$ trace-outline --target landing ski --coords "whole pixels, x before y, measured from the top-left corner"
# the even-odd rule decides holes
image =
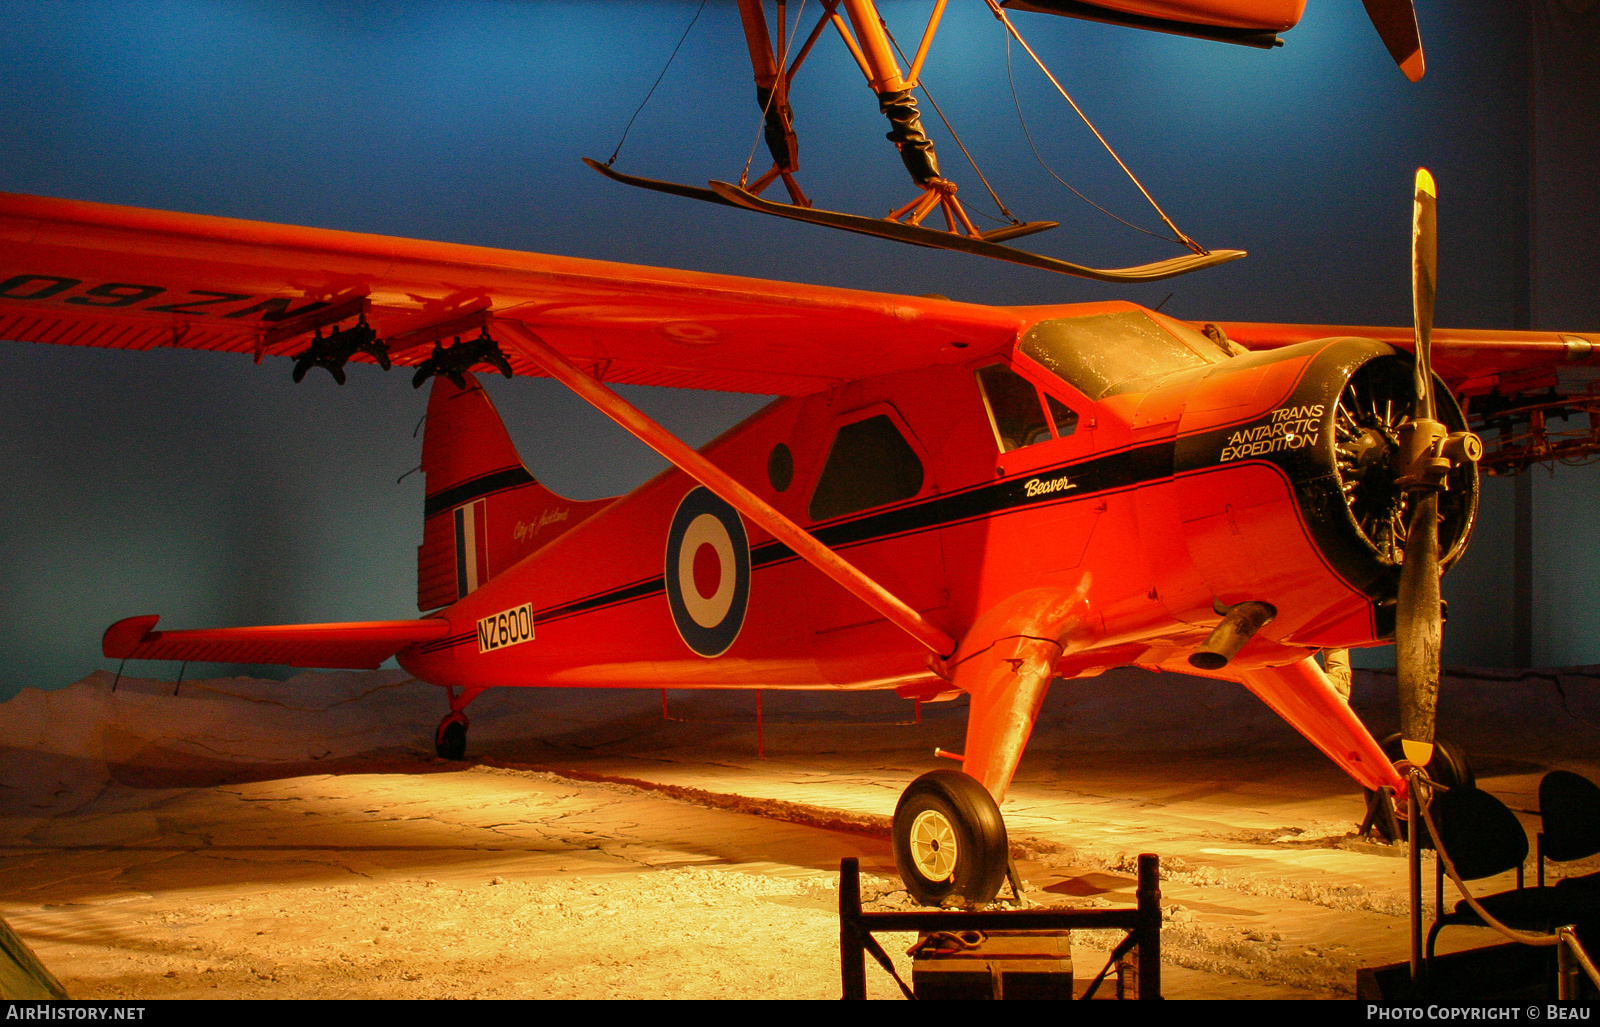
[[[710,189],[625,174],[595,160],[583,156],[582,161],[594,170],[615,181],[632,186],[689,198],[730,206],[741,206],[718,195]]]
[[[1140,266],[1116,269],[1098,269],[1020,250],[992,241],[889,220],[802,207],[766,200],[732,184],[712,180],[709,191],[659,182],[645,187],[701,198],[701,192],[711,192],[719,201],[750,210],[907,243],[974,254],[1046,270],[1104,282],[1121,283],[1158,281],[1245,257],[1246,250],[1215,250],[1202,254],[1190,254]],[[652,180],[627,180],[634,185]],[[627,181],[608,169],[606,174]],[[1007,232],[1006,238],[1023,233]]]

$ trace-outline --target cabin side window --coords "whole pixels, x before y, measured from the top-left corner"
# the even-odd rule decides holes
[[[880,414],[840,427],[834,439],[808,508],[810,519],[821,521],[913,497],[921,491],[924,480],[924,468],[917,454],[888,415]]]

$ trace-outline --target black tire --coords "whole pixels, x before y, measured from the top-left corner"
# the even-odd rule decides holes
[[[453,761],[461,761],[464,757],[466,742],[466,725],[459,721],[455,721],[446,725],[436,738],[436,753],[440,758]]]
[[[1462,748],[1448,739],[1436,735],[1434,742],[1434,752],[1423,772],[1429,779],[1448,788],[1475,787],[1475,774]],[[1404,758],[1401,735],[1396,733],[1384,738],[1380,744],[1385,755],[1394,763],[1399,764]],[[1398,841],[1408,840],[1409,830],[1406,803],[1396,805],[1395,818],[1399,833]],[[1422,839],[1423,848],[1432,848],[1431,840],[1425,830]]]
[[[893,819],[893,839],[896,864],[909,894],[921,905],[982,905],[993,901],[1006,877],[1009,851],[1004,821],[991,795],[977,780],[957,770],[936,770],[918,777],[901,795]]]

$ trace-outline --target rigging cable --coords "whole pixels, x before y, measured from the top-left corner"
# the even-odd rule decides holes
[[[1019,225],[1023,223],[1006,206],[1000,199],[931,94],[931,90],[921,81],[920,76],[917,85],[936,112],[947,130],[962,152],[999,209],[1012,225]],[[910,66],[905,54],[883,20],[880,15],[879,21],[886,35],[902,60]],[[979,213],[993,220],[999,220],[980,210]]]
[[[1008,79],[1021,126],[1025,136],[1038,161],[1050,176],[1086,203],[1122,224],[1135,230],[1153,237],[1182,244],[1180,240],[1172,236],[1165,236],[1132,223],[1112,212],[1088,197],[1056,173],[1041,155],[1034,141],[1021,109],[1020,102],[1012,71],[1011,36],[1006,33],[1006,60]]]
[[[1204,255],[1209,252],[1179,229],[1091,122],[1017,30],[995,0],[984,0],[994,16],[1002,22],[1011,38],[1015,38],[1103,146],[1139,190],[1179,241],[1197,255]]]
[[[787,5],[780,2],[779,11],[784,19],[780,26],[780,30],[784,37],[783,53],[778,66],[777,83],[782,88],[773,88],[763,106],[755,138],[740,176],[740,184],[742,188],[748,181],[749,171],[757,148],[762,140],[767,117],[772,104],[781,91],[787,99],[787,86],[785,82],[785,72],[788,67],[789,55],[803,19],[807,0],[802,0],[795,19],[795,31],[792,35],[788,31],[786,15],[782,9]]]
[[[607,167],[612,166],[617,158],[633,123],[652,97],[654,92],[664,77],[704,8],[707,0],[701,0],[694,15],[657,78],[638,107],[630,118],[613,153],[606,162]]]

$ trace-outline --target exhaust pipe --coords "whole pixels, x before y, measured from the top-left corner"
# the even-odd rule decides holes
[[[1214,609],[1223,618],[1202,646],[1189,657],[1190,664],[1199,669],[1215,671],[1226,667],[1231,660],[1256,633],[1276,617],[1276,608],[1270,604],[1258,601],[1247,601],[1226,607],[1214,601]]]

